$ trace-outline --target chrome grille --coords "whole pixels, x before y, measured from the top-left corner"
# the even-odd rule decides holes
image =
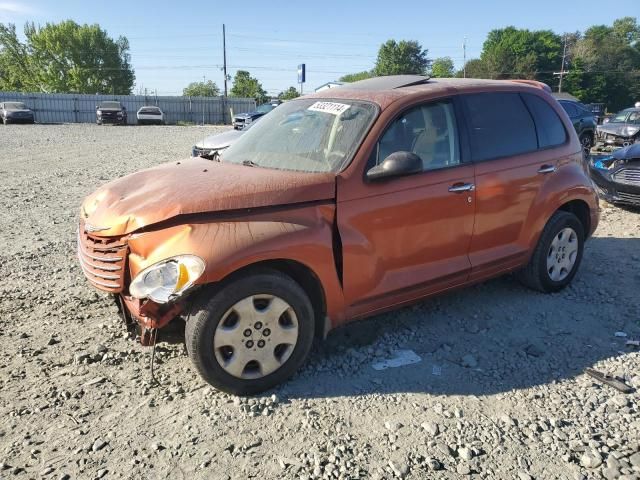
[[[619,183],[630,185],[640,186],[640,169],[624,168],[617,172],[612,176],[615,181]]]
[[[123,290],[126,262],[128,250],[126,239],[121,237],[99,237],[88,234],[81,224],[78,233],[78,257],[83,273],[96,288],[113,293],[118,293]]]
[[[617,192],[617,195],[621,201],[632,204],[636,205],[640,205],[640,194],[635,194],[623,192]]]

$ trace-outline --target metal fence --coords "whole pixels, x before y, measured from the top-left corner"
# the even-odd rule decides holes
[[[29,108],[34,111],[36,123],[92,123],[96,121],[96,106],[99,102],[107,100],[119,100],[127,110],[129,124],[136,124],[136,112],[140,107],[153,105],[161,108],[165,115],[166,123],[173,124],[180,122],[190,122],[198,124],[216,124],[231,123],[231,110],[234,114],[248,112],[254,110],[256,106],[255,99],[228,97],[225,102],[224,97],[193,97],[171,96],[134,95],[55,94],[32,93],[0,92],[0,102],[7,101],[21,101]]]

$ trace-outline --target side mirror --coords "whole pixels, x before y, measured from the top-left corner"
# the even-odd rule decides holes
[[[96,105],[95,108],[97,111],[99,109],[99,105]]]
[[[414,153],[405,151],[399,151],[391,154],[387,157],[379,164],[367,171],[366,176],[367,180],[373,181],[390,177],[403,176],[422,172],[423,168],[422,161],[420,157]]]

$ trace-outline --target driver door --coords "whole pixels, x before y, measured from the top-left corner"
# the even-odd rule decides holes
[[[419,155],[423,163],[423,172],[402,177],[388,178],[366,182],[360,198],[351,198],[341,201],[340,188],[346,188],[345,184],[338,184],[337,222],[342,243],[343,263],[343,287],[348,316],[356,317],[394,306],[465,282],[470,274],[469,250],[475,213],[474,166],[462,161],[454,106],[452,101],[439,101],[414,107],[400,115],[386,130],[378,141],[366,170],[383,161],[389,154],[399,151],[410,151]]]

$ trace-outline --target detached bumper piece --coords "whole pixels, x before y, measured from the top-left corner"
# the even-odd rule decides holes
[[[140,330],[140,343],[144,346],[150,346],[154,344],[155,340],[154,330],[160,329],[168,324],[169,322],[182,313],[184,306],[179,302],[160,305],[148,300],[139,300],[129,296],[124,295],[120,295],[120,300],[123,307],[122,313],[125,324],[128,329],[133,325],[137,324]]]

